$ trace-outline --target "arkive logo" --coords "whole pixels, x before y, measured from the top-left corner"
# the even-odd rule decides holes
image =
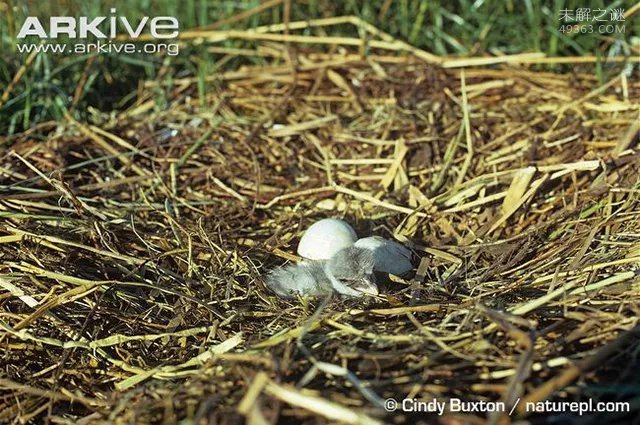
[[[70,39],[87,39],[90,34],[99,39],[114,39],[119,35],[127,35],[134,39],[138,38],[148,26],[149,35],[157,39],[166,39],[178,37],[179,32],[179,22],[175,17],[167,16],[150,17],[146,15],[136,23],[130,22],[128,18],[123,16],[101,16],[91,19],[83,16],[78,18],[65,16],[53,16],[49,18],[49,29],[48,33],[38,17],[28,16],[23,24],[17,36],[20,40],[29,36],[36,36],[42,39],[50,38],[54,39],[66,34]],[[97,27],[107,22],[107,34]],[[110,13],[115,15],[116,9],[111,7]]]

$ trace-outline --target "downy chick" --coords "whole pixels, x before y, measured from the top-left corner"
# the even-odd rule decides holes
[[[349,247],[341,250],[328,260],[307,261],[273,270],[267,278],[267,285],[277,294],[282,297],[291,298],[297,295],[304,296],[324,296],[335,293],[348,297],[360,297],[366,294],[377,295],[378,289],[373,274],[375,259],[372,250],[354,247]]]

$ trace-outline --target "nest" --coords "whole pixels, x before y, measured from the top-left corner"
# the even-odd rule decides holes
[[[628,402],[629,412],[608,414],[608,421],[625,423],[640,413],[638,393],[640,290],[638,267],[640,259],[640,153],[637,149],[639,84],[618,73],[603,84],[588,73],[557,74],[502,64],[491,69],[457,62],[448,67],[417,51],[395,56],[376,44],[367,56],[339,49],[332,53],[299,48],[291,63],[283,62],[288,46],[268,39],[253,51],[231,49],[226,53],[272,57],[268,66],[246,66],[207,77],[208,95],[198,90],[198,78],[146,82],[134,107],[110,116],[95,114],[91,122],[79,122],[70,117],[1,141],[6,150],[1,163],[0,283],[2,362],[0,421],[68,423],[237,423],[245,417],[249,423],[508,423],[511,418],[542,417],[525,406],[546,400]],[[278,298],[264,285],[264,275],[272,268],[296,259],[295,248],[303,229],[323,217],[341,217],[352,223],[361,236],[374,234],[400,240],[422,257],[415,278],[386,281],[380,297],[363,300]],[[457,412],[385,412],[387,399],[447,402],[456,399],[488,407]],[[167,89],[172,104],[155,111],[153,94]],[[32,137],[36,130],[48,134],[42,142]]]

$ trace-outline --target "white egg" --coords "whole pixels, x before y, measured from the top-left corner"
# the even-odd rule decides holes
[[[356,231],[345,221],[337,219],[324,219],[315,223],[306,230],[301,239],[297,251],[299,255],[307,259],[314,260],[325,260],[330,258],[340,250],[354,245],[357,239]]]
[[[375,261],[374,270],[399,276],[406,274],[414,268],[411,262],[412,253],[408,248],[397,242],[374,236],[360,239],[356,242],[354,246],[369,249],[374,252]]]

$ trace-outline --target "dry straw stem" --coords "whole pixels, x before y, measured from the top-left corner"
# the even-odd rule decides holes
[[[0,407],[0,420],[96,423],[172,423],[180,419],[263,423],[286,422],[413,423],[415,417],[385,414],[375,401],[387,398],[501,400],[513,405],[514,393],[528,399],[582,400],[581,389],[593,385],[616,392],[635,376],[640,305],[640,155],[637,136],[640,84],[612,62],[605,64],[604,85],[585,66],[567,74],[532,70],[527,64],[590,61],[594,58],[546,58],[534,53],[491,58],[440,58],[414,48],[351,16],[234,31],[216,31],[220,26],[185,33],[181,43],[205,42],[212,52],[230,56],[245,65],[209,74],[199,92],[196,78],[177,78],[141,83],[137,104],[113,116],[87,124],[69,116],[41,142],[34,142],[33,130],[1,142],[15,152],[0,159],[0,341],[3,350]],[[344,217],[363,235],[395,236],[422,257],[416,278],[382,281],[380,297],[363,300],[332,300],[319,308],[319,300],[279,300],[264,284],[264,274],[287,261],[299,261],[295,247],[304,229],[322,217]],[[333,25],[358,25],[362,38],[332,37]],[[473,412],[465,418],[476,423],[506,421],[505,417]],[[158,85],[167,88],[169,107],[155,109]],[[273,0],[245,13],[239,20],[281,3]],[[232,49],[219,46],[219,40],[238,40]]]
[[[640,325],[635,327],[623,333],[620,337],[608,344],[602,347],[592,356],[580,362],[572,364],[554,378],[548,381],[528,395],[522,401],[522,405],[517,408],[520,413],[524,413],[527,403],[533,403],[544,400],[549,397],[557,390],[565,387],[580,376],[593,369],[598,367],[610,357],[616,354],[630,344],[637,344],[640,337]]]

